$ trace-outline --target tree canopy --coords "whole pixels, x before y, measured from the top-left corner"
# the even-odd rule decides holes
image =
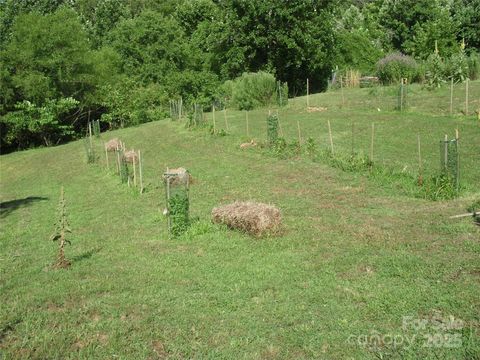
[[[140,0],[4,0],[0,5],[0,136],[2,151],[41,145],[49,145],[74,138],[80,134],[88,118],[99,119],[109,127],[126,126],[162,118],[166,115],[169,99],[182,97],[186,103],[196,102],[207,105],[225,96],[221,85],[246,73],[267,72],[283,83],[287,83],[291,95],[304,93],[307,77],[313,91],[325,91],[332,71],[352,69],[368,75],[375,74],[377,61],[387,55],[397,51],[427,63],[436,49],[441,57],[452,59],[450,64],[463,64],[465,56],[478,52],[480,48],[480,0],[294,0],[288,1],[266,0]]]

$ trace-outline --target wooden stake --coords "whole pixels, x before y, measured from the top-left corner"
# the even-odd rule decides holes
[[[470,212],[472,213],[468,213],[452,216],[450,216],[450,219],[466,217],[473,217],[479,214],[480,214],[480,213],[476,212]]]
[[[88,126],[89,130],[89,134],[90,148],[92,148],[92,125],[89,121]]]
[[[303,144],[302,143],[301,131],[300,124],[299,120],[297,120],[298,136],[299,145]]]
[[[141,153],[139,149],[138,153],[139,167],[139,171],[140,189],[140,194],[143,193],[144,188],[143,187],[143,173],[142,162]]]
[[[456,177],[457,175],[456,182],[456,187],[458,192],[459,188],[459,184],[460,168],[460,161],[459,142],[459,132],[458,127],[455,131],[455,136],[457,149],[456,156],[457,154],[456,165]]]
[[[278,117],[278,118],[279,132],[281,137],[284,137],[283,130],[280,120],[280,117]],[[278,114],[276,115],[278,116]]]
[[[374,156],[374,143],[375,127],[373,122],[372,125],[371,139],[370,154],[370,160],[373,164]]]
[[[307,92],[307,100],[306,98],[307,102],[307,109],[309,106],[309,80],[307,77],[307,84],[306,82]]]
[[[108,152],[105,142],[104,143],[104,147],[105,151],[106,161],[107,170],[109,170],[109,163]]]
[[[171,234],[171,222],[170,213],[169,213],[171,209],[169,208],[170,192],[170,176],[167,175],[166,179],[166,194],[167,202],[166,207],[168,212],[167,217],[167,221],[169,233],[169,237]],[[167,173],[168,175],[168,167],[167,169]]]
[[[351,153],[353,156],[354,152],[354,124],[355,124],[353,119],[352,118],[351,125],[351,134],[352,138],[351,139]]]
[[[451,80],[450,89],[450,115],[454,114],[453,113],[453,87],[454,81],[452,76]]]
[[[403,112],[403,78],[401,79],[400,92],[400,111]]]
[[[245,114],[246,116],[246,128],[247,138],[250,138],[249,129],[249,122],[248,111],[247,109]]]
[[[117,164],[117,174],[121,175],[120,174],[120,155],[119,151],[120,149],[118,145],[117,146],[116,150]]]
[[[212,113],[213,121],[213,125],[214,135],[216,132],[216,128],[215,113],[215,107],[216,106],[212,105]]]
[[[465,115],[468,116],[469,108],[469,78],[467,78],[466,81],[466,87],[465,104]]]
[[[444,162],[445,170],[448,170],[448,165],[447,167],[448,161],[448,136],[449,135],[445,134],[444,149]]]
[[[421,179],[422,178],[423,168],[422,160],[421,155],[421,145],[420,136],[421,135],[417,134],[417,143],[418,153],[419,171],[419,179]]]
[[[224,117],[226,129],[228,132],[229,128],[228,124],[227,115],[226,108],[224,108]]]
[[[331,128],[330,122],[331,121],[327,120],[328,125],[329,135],[331,151],[332,155],[334,154],[333,140]]]
[[[133,148],[132,150],[134,153],[132,164],[133,164],[133,183],[136,188],[137,183],[136,176],[136,158],[135,153]]]
[[[341,93],[342,101],[342,109],[345,105],[345,101],[343,87],[343,78],[344,77],[340,76]]]

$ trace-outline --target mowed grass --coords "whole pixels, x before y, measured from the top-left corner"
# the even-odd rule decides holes
[[[480,357],[479,326],[479,276],[480,230],[469,219],[451,220],[447,217],[462,212],[478,195],[478,157],[462,161],[466,188],[459,199],[446,202],[433,202],[409,197],[393,190],[386,191],[360,174],[343,172],[301,157],[282,161],[258,151],[240,151],[237,146],[243,139],[244,113],[227,111],[231,136],[213,138],[204,131],[185,131],[183,124],[162,121],[102,134],[102,141],[118,136],[130,147],[143,150],[146,193],[136,194],[100,165],[86,165],[82,141],[56,147],[14,153],[1,157],[1,314],[0,353],[6,358],[97,358],[246,359],[429,358],[474,359]],[[465,152],[478,152],[479,127],[472,117],[451,119],[431,114],[380,112],[366,109],[351,111],[327,104],[327,112],[306,113],[300,99],[289,106],[283,130],[295,134],[298,117],[305,135],[327,140],[326,119],[332,120],[336,147],[350,151],[350,119],[369,129],[371,120],[382,124],[384,142],[378,141],[378,157],[382,153],[387,163],[415,166],[416,127],[424,129],[423,136],[433,142],[431,156],[425,151],[425,164],[439,163],[433,152],[445,131],[459,127]],[[276,204],[283,212],[285,229],[280,237],[255,239],[210,223],[209,215],[213,206],[239,199],[251,199]],[[195,179],[191,189],[191,209],[195,222],[188,233],[178,239],[168,239],[165,220],[161,213],[165,204],[161,174],[166,167],[188,167]],[[60,185],[64,185],[73,242],[65,251],[73,266],[65,271],[48,269],[56,254],[56,244],[48,240],[53,230]],[[264,138],[265,110],[250,113],[251,129],[257,138]],[[447,332],[433,328],[432,316],[445,322],[452,317],[462,321],[461,327]],[[402,319],[407,316],[428,322],[426,329],[402,328]],[[445,341],[442,346],[428,347],[428,335],[439,333]],[[314,107],[331,100],[332,92],[311,97]],[[404,341],[396,347],[387,340],[394,336]],[[448,347],[448,334],[455,335],[454,347]],[[384,343],[372,341],[372,335],[379,334]],[[365,90],[350,91],[361,98]],[[220,125],[224,115],[217,112],[217,120]]]
[[[477,192],[480,185],[480,121],[475,111],[480,111],[480,81],[471,81],[469,85],[469,114],[465,117],[465,84],[454,85],[453,114],[450,116],[450,90],[447,86],[431,91],[424,89],[419,85],[409,85],[406,97],[408,106],[404,112],[396,111],[399,86],[343,90],[343,103],[340,89],[309,96],[309,106],[322,109],[316,112],[307,112],[306,97],[290,99],[287,107],[278,109],[272,108],[274,112],[278,111],[282,136],[291,141],[299,137],[299,126],[301,140],[305,141],[310,136],[320,148],[330,149],[330,144],[327,120],[331,123],[334,151],[338,154],[351,154],[353,148],[354,152],[369,156],[371,151],[372,123],[374,124],[374,162],[379,165],[417,176],[419,167],[418,144],[418,136],[420,138],[422,168],[424,177],[438,173],[440,168],[440,142],[447,134],[449,139],[455,138],[455,129],[459,130],[460,175],[464,193]],[[228,133],[239,137],[244,141],[254,138],[261,141],[266,139],[266,117],[269,109],[260,109],[248,112],[249,137],[247,134],[246,112],[227,110],[227,122],[222,110],[216,112],[216,128],[226,129],[228,123]],[[206,115],[209,124],[213,124],[212,113]]]

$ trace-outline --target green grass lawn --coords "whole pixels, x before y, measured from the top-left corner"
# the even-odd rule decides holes
[[[448,216],[462,213],[480,194],[478,190],[480,175],[480,126],[473,116],[449,115],[434,111],[449,93],[447,88],[430,93],[415,87],[410,91],[425,99],[425,105],[412,107],[402,114],[388,109],[369,108],[368,101],[376,101],[368,89],[348,90],[347,105],[341,109],[340,91],[310,96],[310,106],[326,106],[326,112],[306,113],[305,98],[298,98],[279,113],[286,137],[296,137],[298,119],[304,137],[313,136],[321,146],[328,146],[327,120],[331,120],[336,150],[348,152],[351,148],[351,121],[355,120],[355,150],[368,152],[371,121],[378,129],[375,147],[376,161],[414,172],[417,165],[416,140],[421,135],[426,172],[438,171],[438,141],[458,127],[461,138],[463,191],[457,200],[435,202],[415,198],[371,180],[365,174],[345,172],[302,157],[280,160],[260,150],[241,151],[237,146],[246,139],[244,113],[227,110],[230,136],[212,137],[202,130],[188,132],[181,123],[162,121],[102,134],[102,141],[118,136],[130,147],[143,150],[146,193],[139,195],[103,167],[103,163],[87,166],[82,140],[57,147],[18,152],[1,157],[1,276],[0,353],[5,358],[61,359],[70,358],[273,359],[424,358],[475,359],[480,357],[479,321],[480,229],[469,219],[450,220]],[[275,204],[282,210],[285,228],[280,237],[256,239],[209,223],[212,206],[236,200],[252,199]],[[165,205],[161,175],[166,167],[188,167],[195,180],[191,188],[191,211],[195,221],[187,235],[169,240],[162,211]],[[56,245],[48,240],[53,231],[60,186],[64,185],[72,233],[66,253],[73,265],[66,271],[47,268],[55,259]],[[250,132],[258,139],[265,139],[265,109],[250,113]],[[471,89],[473,109],[480,95],[480,82],[474,82]],[[405,317],[422,321],[425,327],[417,330]],[[456,329],[438,328],[438,324],[448,327],[453,318],[460,320]],[[218,125],[223,124],[223,113],[216,112]]]

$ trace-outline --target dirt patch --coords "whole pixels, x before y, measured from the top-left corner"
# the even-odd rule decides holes
[[[318,112],[322,112],[328,110],[326,107],[307,107],[307,112],[309,113]]]

